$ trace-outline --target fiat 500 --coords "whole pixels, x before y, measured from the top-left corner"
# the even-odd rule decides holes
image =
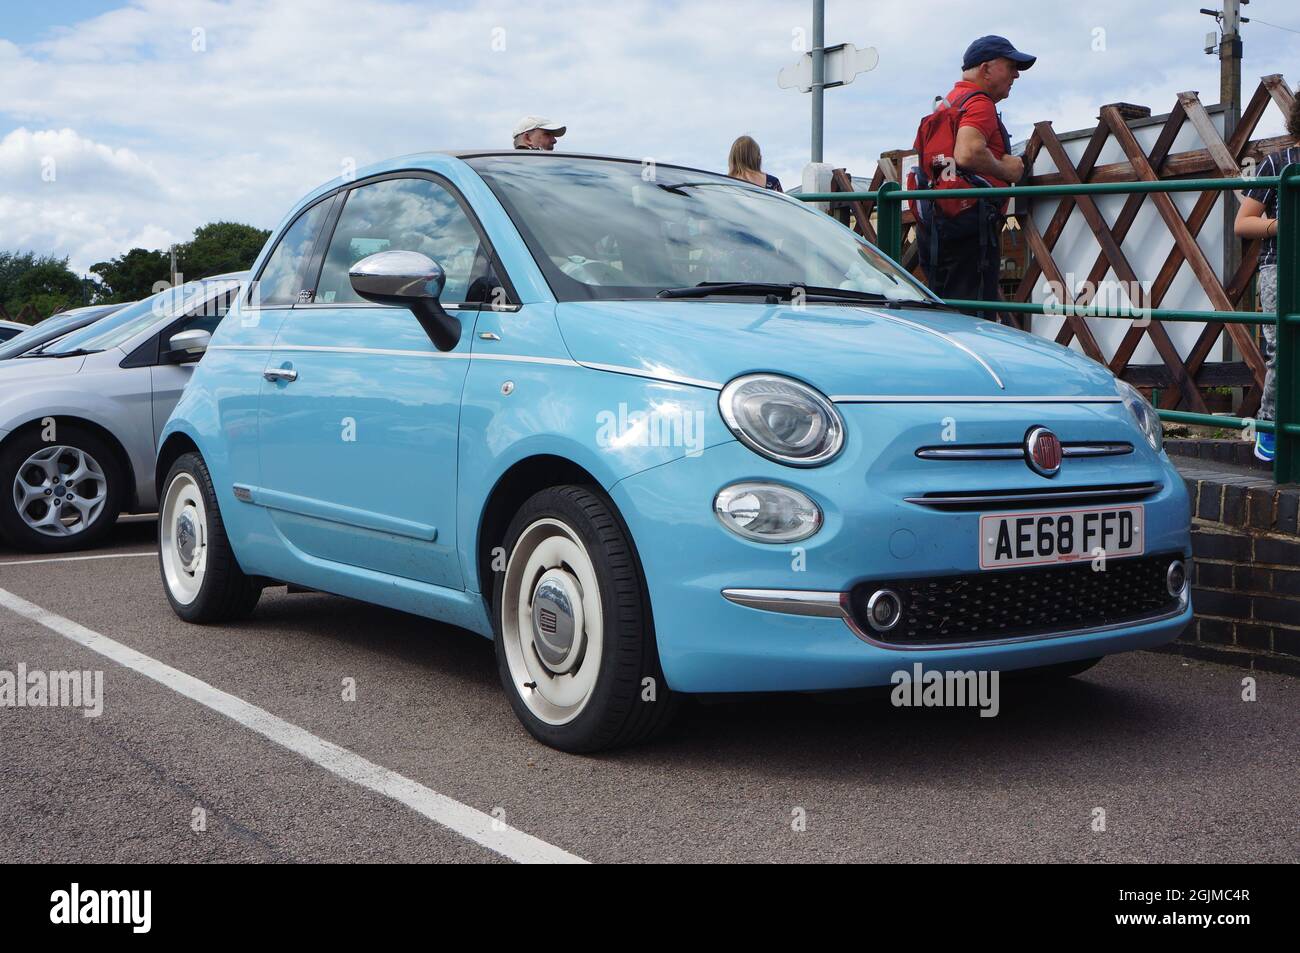
[[[1150,404],[1101,365],[1045,339],[949,310],[912,277],[832,217],[794,200],[714,173],[607,157],[488,152],[407,156],[321,187],[298,205],[273,234],[165,428],[157,464],[161,572],[169,601],[182,620],[208,624],[250,613],[264,587],[280,583],[354,598],[454,624],[494,640],[501,682],[515,713],[537,739],[565,750],[589,751],[645,739],[664,727],[684,694],[823,690],[890,684],[899,669],[1080,671],[1104,655],[1173,640],[1192,616],[1184,567],[1189,551],[1188,496],[1162,449],[1161,425]]]

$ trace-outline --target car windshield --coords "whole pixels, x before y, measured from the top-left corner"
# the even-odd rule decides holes
[[[506,208],[559,300],[652,298],[664,290],[710,283],[770,283],[866,293],[897,301],[937,301],[921,285],[871,245],[826,214],[797,201],[726,176],[636,162],[531,153],[508,156],[480,156],[467,160]]]
[[[78,327],[82,327],[122,307],[120,304],[97,306],[76,309],[54,315],[27,329],[0,345],[0,360],[23,354],[28,350]]]
[[[215,279],[207,281],[188,282],[183,285],[168,289],[130,305],[103,319],[64,336],[34,353],[52,355],[100,351],[120,346],[159,320],[175,315],[186,308],[200,305],[214,296],[218,291],[238,287],[239,280]]]

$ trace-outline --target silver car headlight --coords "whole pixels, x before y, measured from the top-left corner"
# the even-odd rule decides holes
[[[786,465],[802,467],[819,466],[833,459],[840,451],[844,442],[844,426],[842,418],[829,400],[813,388],[792,379],[770,374],[753,374],[734,379],[722,389],[719,399],[720,411],[727,425],[740,441],[762,455]]]
[[[793,488],[773,483],[743,482],[730,485],[719,491],[714,502],[715,513],[724,527],[744,538],[765,543],[787,543],[800,541],[816,534],[822,523],[822,511],[807,495]]]
[[[1163,449],[1163,427],[1155,409],[1133,385],[1116,378],[1117,390],[1126,406],[1151,445],[1157,452]]]

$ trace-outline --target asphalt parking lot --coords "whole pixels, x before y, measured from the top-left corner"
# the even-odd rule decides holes
[[[73,708],[0,708],[0,856],[11,862],[208,861],[500,861],[512,855],[431,818],[459,810],[526,834],[526,856],[594,861],[1029,861],[1294,862],[1300,858],[1296,750],[1300,735],[1300,680],[1257,672],[1257,701],[1242,701],[1243,670],[1149,652],[1112,657],[1079,678],[1052,685],[1003,682],[1000,715],[981,719],[974,710],[892,708],[888,699],[781,697],[690,706],[668,737],[651,746],[594,757],[571,756],[542,747],[523,731],[500,692],[490,644],[461,630],[328,595],[268,590],[250,621],[215,629],[186,626],[172,615],[158,580],[151,518],[123,520],[106,548],[47,561],[0,547],[0,670],[103,670],[103,713],[94,719]],[[180,689],[196,680],[274,716],[274,730],[241,722]],[[326,756],[308,757],[270,739],[278,731],[304,735]],[[86,646],[105,637],[119,655],[148,661],[124,665]],[[140,667],[160,663],[188,676],[149,677]],[[345,700],[345,679],[355,679],[355,700]]]

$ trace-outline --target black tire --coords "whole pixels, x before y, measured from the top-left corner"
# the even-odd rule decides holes
[[[185,453],[174,462],[160,489],[158,530],[160,573],[167,598],[176,614],[184,621],[197,624],[212,624],[245,618],[252,612],[261,595],[262,584],[242,571],[227,538],[209,471],[202,457],[197,452]],[[206,562],[202,580],[193,599],[187,603],[176,597],[168,581],[164,550],[166,528],[164,524],[166,503],[174,481],[182,474],[187,474],[194,481],[202,497],[206,520]]]
[[[112,529],[128,497],[126,472],[120,461],[117,449],[95,433],[75,425],[59,423],[53,442],[42,439],[42,429],[29,429],[9,441],[0,452],[0,535],[17,549],[41,553],[57,553],[91,548],[100,544]],[[98,513],[85,527],[69,535],[51,536],[29,527],[20,514],[16,503],[14,489],[19,470],[34,453],[56,446],[74,448],[93,458],[103,475],[105,487],[105,501]],[[27,509],[38,518],[45,514],[41,502],[33,502]]]
[[[1101,661],[1103,657],[1096,657],[1076,661],[1032,668],[1006,673],[1028,680],[1059,680],[1079,675],[1089,670]]]
[[[566,485],[541,490],[525,502],[508,526],[503,547],[508,561],[525,530],[539,519],[549,518],[561,521],[579,537],[593,565],[601,600],[603,640],[596,682],[584,707],[571,721],[557,725],[545,721],[532,712],[520,693],[527,690],[513,679],[503,637],[503,606],[507,572],[494,572],[492,592],[492,609],[498,670],[506,695],[518,718],[535,738],[551,747],[574,753],[587,753],[645,742],[666,730],[678,707],[679,698],[667,688],[660,666],[649,601],[636,553],[611,501],[593,487]],[[646,678],[653,679],[653,700],[643,700]]]

